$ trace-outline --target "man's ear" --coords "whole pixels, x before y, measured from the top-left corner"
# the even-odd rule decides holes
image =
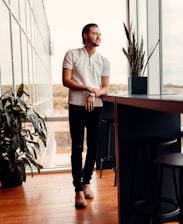
[[[85,40],[88,38],[88,34],[87,33],[83,33],[83,36]]]

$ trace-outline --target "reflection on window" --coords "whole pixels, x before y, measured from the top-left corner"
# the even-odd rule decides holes
[[[174,93],[178,94],[183,93],[183,62],[182,64],[183,54],[182,48],[183,46],[182,41],[183,31],[182,20],[183,4],[182,0],[176,0],[176,5],[174,1],[170,0],[162,0],[162,34],[163,38],[162,47],[163,57],[162,55],[163,69],[163,93]]]
[[[16,21],[12,17],[12,32],[13,48],[13,63],[14,77],[15,85],[20,85],[22,82],[22,74],[21,63],[20,46],[20,28]]]
[[[3,92],[10,88],[9,87],[11,84],[12,86],[12,71],[11,60],[12,62],[11,56],[11,52],[10,29],[9,12],[7,9],[4,4],[3,5],[1,0],[0,2],[0,44],[0,50],[1,48],[0,54],[1,78],[2,90]]]
[[[23,76],[23,82],[25,86],[26,84],[27,88],[29,83],[28,68],[28,55],[27,44],[27,40],[26,38],[23,34],[21,35],[22,39],[21,37],[22,45],[21,49],[22,51],[22,60]],[[29,90],[30,89],[26,88],[28,91],[29,93]]]

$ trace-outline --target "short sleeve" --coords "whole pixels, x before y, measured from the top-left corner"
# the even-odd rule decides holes
[[[61,67],[66,68],[72,69],[73,67],[73,55],[71,51],[67,51],[64,58],[63,62],[63,66]]]
[[[104,66],[102,74],[102,76],[110,76],[110,63],[108,59],[104,57]]]

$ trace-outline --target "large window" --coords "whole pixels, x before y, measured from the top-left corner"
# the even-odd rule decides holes
[[[89,6],[82,0],[75,0],[77,1],[70,0],[66,1],[52,0],[44,0],[46,12],[48,18],[48,22],[50,26],[51,35],[53,43],[53,49],[54,49],[52,58],[53,78],[53,82],[57,84],[61,82],[61,69],[63,58],[67,50],[74,48],[82,47],[81,31],[84,26],[88,23],[96,23],[100,26],[102,42],[98,50],[97,51],[106,56],[110,60],[111,68],[111,73],[110,84],[127,84],[127,62],[126,58],[122,52],[122,47],[126,47],[126,39],[124,30],[123,26],[123,22],[126,22],[126,1],[122,0],[109,1],[103,0],[93,0]]]
[[[20,28],[13,16],[12,18],[12,51],[13,69],[13,76],[15,85],[20,85],[18,84],[22,83],[22,68],[21,70],[22,65],[21,61],[21,57],[20,36]]]
[[[8,90],[14,90],[22,83],[24,83],[25,89],[30,96],[28,99],[32,104],[36,104],[42,112],[49,116],[53,112],[52,93],[51,59],[49,45],[50,33],[45,12],[43,1],[41,0],[32,1],[28,0],[0,0],[0,73],[0,95]],[[48,144],[47,151],[51,151],[54,147],[54,137],[52,133],[51,124],[49,124],[48,133]],[[44,155],[40,155],[44,158]]]
[[[0,64],[1,74],[1,78],[0,82],[3,87],[4,85],[4,90],[6,90],[6,86],[11,85],[12,85],[13,81],[12,80],[12,65],[11,46],[10,27],[10,23],[9,16],[10,18],[9,12],[4,4],[0,1],[0,43],[0,50],[1,48],[0,55]]]
[[[183,93],[183,62],[182,64],[183,56],[183,41],[182,39],[183,35],[182,16],[183,8],[183,4],[182,0],[176,0],[176,2],[171,0],[162,0],[162,56],[162,69],[163,93],[169,93],[167,94],[176,93]]]
[[[160,39],[160,43],[149,62],[149,66],[147,67],[146,74],[148,77],[149,90],[149,94],[178,94],[183,92],[183,65],[182,61],[183,55],[182,47],[183,47],[182,41],[183,31],[182,22],[182,18],[183,4],[181,0],[174,1],[170,0],[157,0],[151,1],[135,0],[137,1],[129,0],[129,20],[133,22],[136,31],[138,36],[143,35],[144,39],[144,48],[146,52],[146,57],[149,55],[159,39]]]

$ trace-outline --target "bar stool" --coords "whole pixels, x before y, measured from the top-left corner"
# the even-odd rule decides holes
[[[112,134],[112,130],[114,126],[114,119],[103,119],[102,122],[104,122],[107,126],[107,130],[106,143],[105,152],[103,157],[101,157],[100,162],[100,178],[102,178],[102,174],[103,166],[104,163],[112,164],[112,168],[115,174],[114,182],[114,186],[116,186],[116,160],[115,155],[112,155],[111,152],[111,146]]]
[[[176,187],[176,195],[178,203],[179,208],[180,206],[180,210],[178,213],[178,220],[180,224],[183,224],[183,154],[179,152],[177,153],[169,153],[157,156],[154,161],[160,168],[160,175],[159,180],[160,178],[160,184],[159,188],[161,191],[162,187],[162,180],[164,173],[164,168],[174,170],[176,169],[178,172],[178,181],[179,183],[177,188],[177,184],[176,178],[174,178],[174,183]],[[158,208],[157,206],[158,212],[160,209],[160,199],[158,202]],[[160,194],[158,198],[158,199],[160,198]],[[161,193],[160,191],[159,194]],[[178,193],[179,191],[179,195]]]
[[[133,139],[133,144],[135,148],[134,164],[133,169],[132,179],[131,186],[131,197],[129,206],[128,223],[131,224],[132,222],[132,218],[135,216],[140,217],[148,221],[146,222],[150,224],[152,220],[153,224],[156,217],[155,214],[155,208],[156,210],[155,204],[153,199],[157,198],[156,197],[156,194],[158,189],[153,189],[157,187],[157,170],[155,166],[154,165],[153,161],[159,152],[163,152],[162,148],[163,149],[167,148],[169,153],[171,153],[173,144],[177,142],[176,138],[165,137],[159,136],[156,136],[152,137],[146,137]],[[137,156],[141,147],[145,147],[145,151],[149,149],[149,151],[151,155],[151,159],[152,181],[153,185],[152,189],[153,197],[149,199],[142,199],[135,201],[133,197],[133,194],[135,190],[135,180],[137,164]],[[173,215],[170,211],[165,214],[160,214],[165,218],[171,217],[175,214],[177,214],[178,210],[175,203],[172,201],[168,200],[168,203],[166,200],[165,202],[170,204],[171,209],[173,206]]]

